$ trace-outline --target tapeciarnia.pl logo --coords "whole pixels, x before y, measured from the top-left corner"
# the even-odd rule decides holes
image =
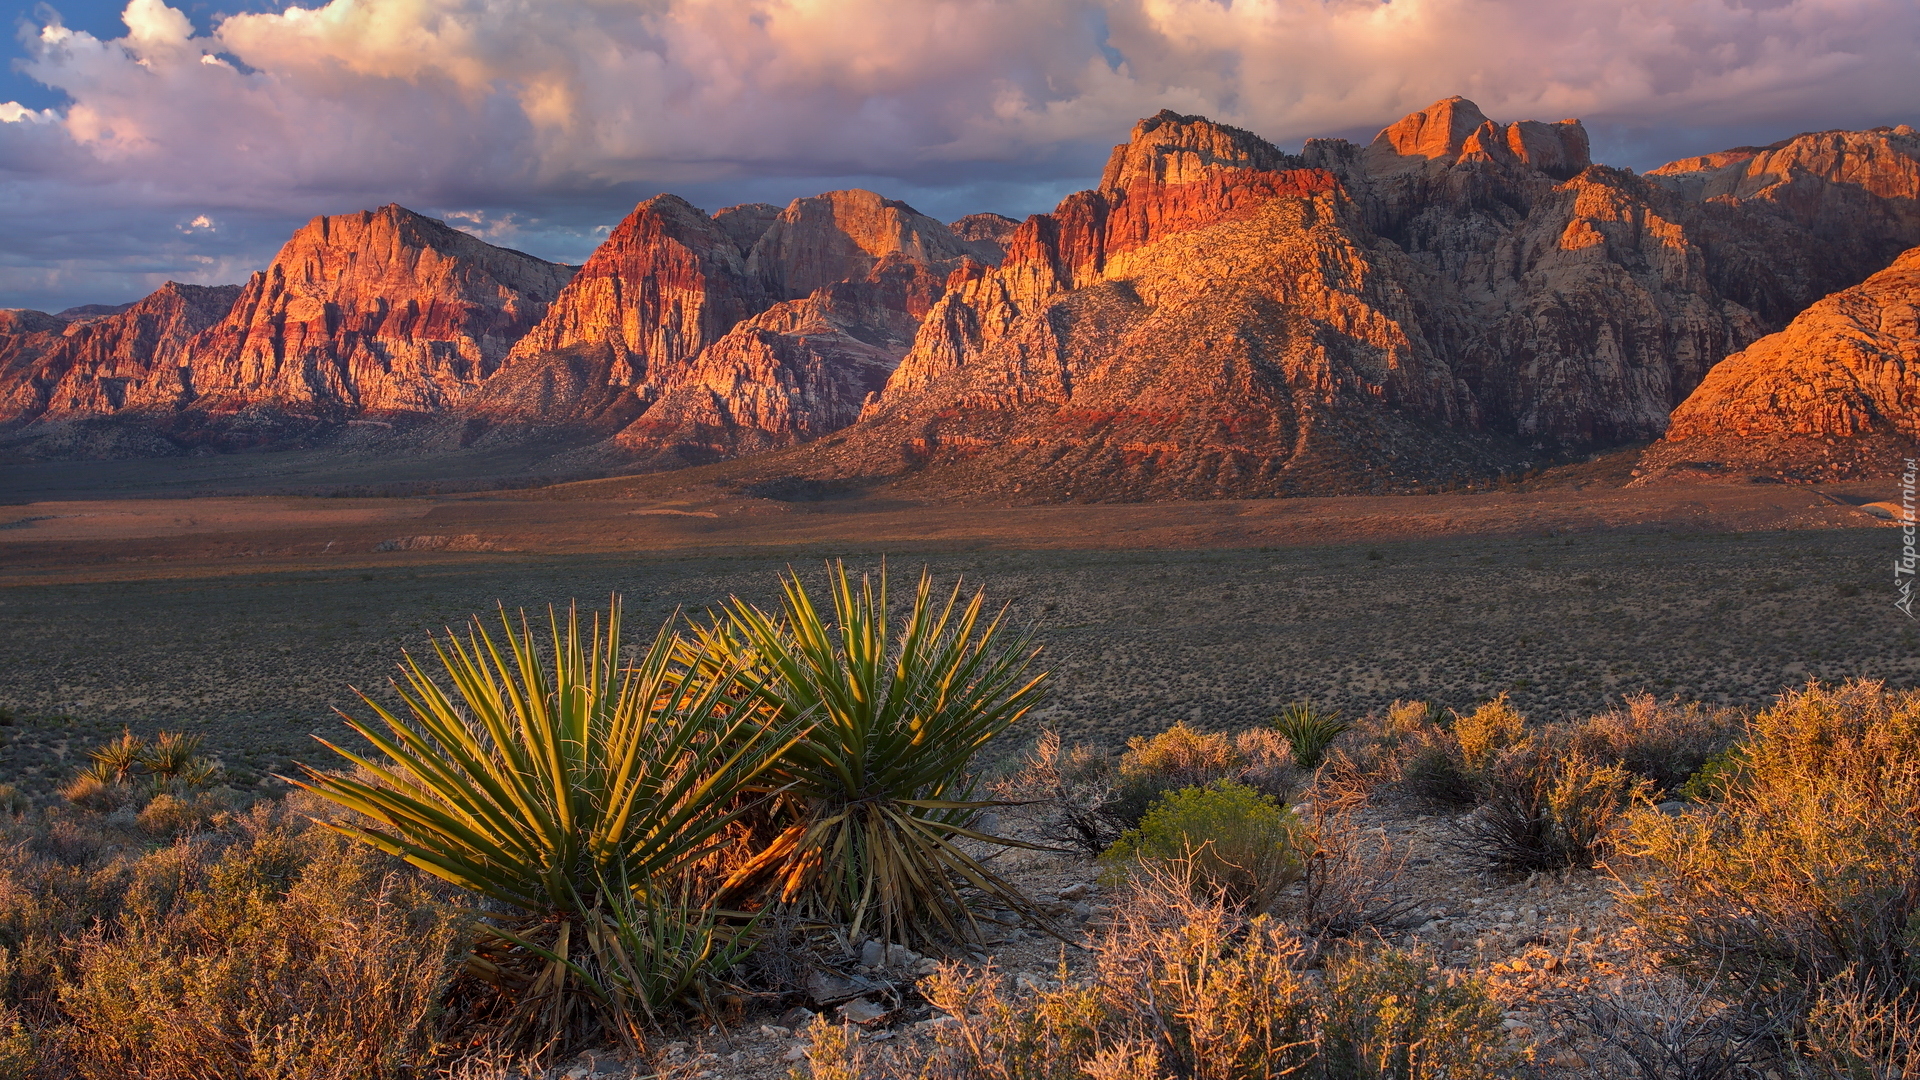
[[[1911,619],[1915,618],[1913,588],[1916,570],[1916,478],[1920,471],[1920,463],[1912,458],[1904,459],[1904,470],[1901,476],[1901,512],[1898,520],[1901,527],[1902,545],[1900,555],[1894,563],[1896,595],[1895,606]]]

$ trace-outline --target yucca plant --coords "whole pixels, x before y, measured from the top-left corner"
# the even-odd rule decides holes
[[[326,744],[359,768],[352,776],[307,769],[303,787],[364,816],[329,826],[511,910],[490,917],[469,969],[511,991],[507,1036],[554,1046],[611,1033],[635,1043],[655,1010],[696,990],[702,977],[739,959],[727,930],[696,896],[699,865],[730,839],[729,827],[751,803],[749,786],[794,736],[805,714],[772,717],[759,700],[739,694],[726,660],[688,649],[667,623],[636,663],[622,660],[619,597],[584,630],[577,610],[549,617],[545,651],[522,614],[518,627],[501,609],[502,645],[477,618],[466,635],[433,642],[444,684],[409,656],[396,689],[404,706],[397,714],[364,697],[379,723],[347,722],[379,752],[366,757]]]
[[[852,942],[869,935],[927,943],[978,939],[979,928],[964,896],[969,888],[1016,910],[1032,910],[1019,892],[965,848],[965,841],[1032,847],[980,831],[977,819],[994,801],[976,799],[968,768],[977,752],[1040,702],[1044,674],[1033,673],[1032,633],[1007,631],[1004,612],[987,618],[983,591],[963,602],[959,582],[943,599],[935,595],[931,576],[923,571],[910,608],[890,624],[887,574],[852,581],[843,563],[829,570],[830,614],[821,612],[797,574],[784,579],[783,611],[777,615],[736,599],[699,634],[703,649],[733,663],[746,690],[788,723],[809,716],[814,722],[767,775],[779,790],[772,843],[728,878],[728,897],[766,895],[841,928]]]
[[[1319,767],[1332,741],[1350,728],[1352,724],[1342,719],[1338,710],[1322,711],[1304,700],[1291,705],[1269,721],[1270,725],[1281,733],[1292,748],[1295,761],[1300,768],[1309,770]]]

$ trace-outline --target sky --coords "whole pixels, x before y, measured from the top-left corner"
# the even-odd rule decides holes
[[[1458,93],[1498,120],[1583,118],[1600,162],[1644,169],[1674,158],[1816,130],[1920,122],[1920,1],[1889,0],[336,0],[305,7],[255,0],[0,0],[12,31],[0,94],[0,307],[60,308],[134,300],[169,279],[206,284],[244,281],[306,219],[397,202],[503,245],[577,264],[637,201],[670,190],[707,209],[865,186],[944,219],[984,210],[1024,218],[1097,181],[1101,161],[1136,119],[1169,107],[1245,127],[1290,150],[1309,137],[1365,138],[1403,114]]]

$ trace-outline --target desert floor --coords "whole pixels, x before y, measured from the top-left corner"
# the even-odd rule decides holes
[[[1635,489],[1612,482],[1474,494],[1098,506],[930,506],[873,493],[775,498],[714,484],[644,478],[485,494],[377,498],[262,496],[25,499],[0,507],[0,703],[23,717],[0,746],[0,780],[44,791],[92,744],[129,727],[196,731],[242,782],[326,756],[310,735],[343,733],[335,708],[365,716],[351,687],[382,697],[401,653],[472,613],[625,597],[630,638],[648,633],[677,609],[700,614],[733,595],[768,604],[786,567],[816,577],[829,559],[978,584],[1020,624],[1036,623],[1054,693],[1037,720],[1107,744],[1184,719],[1211,726],[1249,725],[1301,697],[1359,712],[1411,697],[1464,708],[1504,691],[1534,718],[1587,713],[1638,690],[1757,706],[1788,684],[1856,676],[1920,683],[1917,627],[1891,606],[1891,564],[1899,533],[1850,506],[1888,496],[1868,485],[1822,491],[1774,484]]]

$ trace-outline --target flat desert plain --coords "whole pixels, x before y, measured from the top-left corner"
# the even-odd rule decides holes
[[[0,744],[0,778],[42,795],[120,727],[199,733],[240,785],[266,783],[295,760],[328,761],[312,735],[344,736],[337,709],[365,717],[354,686],[380,700],[404,650],[422,653],[429,635],[476,613],[625,597],[629,639],[640,640],[676,611],[701,614],[733,596],[767,605],[788,567],[817,582],[828,558],[867,572],[886,562],[903,586],[926,566],[941,584],[982,585],[1017,625],[1034,624],[1054,690],[1033,724],[1055,724],[1073,736],[1109,744],[1183,720],[1214,727],[1248,726],[1300,698],[1360,713],[1406,697],[1464,709],[1504,691],[1524,713],[1542,720],[1598,710],[1639,691],[1758,707],[1787,685],[1860,676],[1920,686],[1916,626],[1892,607],[1891,566],[1899,533],[1855,507],[1888,496],[1878,489],[1740,485],[1639,489],[1604,483],[1468,494],[1124,505],[944,506],[860,491],[751,489],[648,478],[444,497],[44,498],[0,506],[0,702],[18,716]]]

